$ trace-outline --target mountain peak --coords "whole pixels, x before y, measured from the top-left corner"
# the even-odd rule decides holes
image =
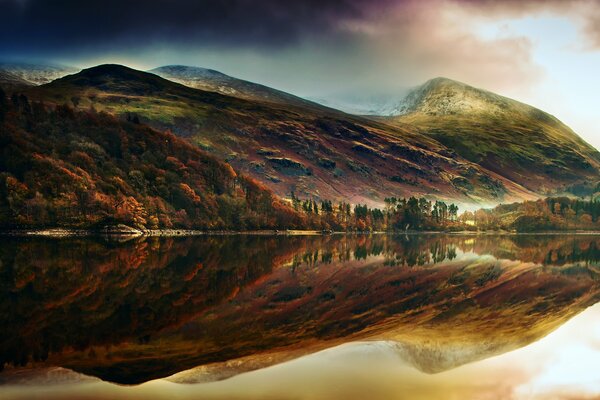
[[[103,64],[93,67],[84,69],[76,75],[81,76],[92,78],[95,77],[104,77],[109,76],[113,77],[128,78],[136,77],[144,73],[125,66],[118,64]]]
[[[492,115],[499,115],[517,107],[521,108],[525,105],[505,97],[444,77],[438,77],[430,80],[412,90],[399,105],[397,109],[397,115],[419,113],[433,116],[450,115],[479,115],[483,114]]]
[[[271,103],[288,104],[292,103],[304,107],[314,107],[316,104],[285,92],[256,83],[236,78],[215,70],[200,67],[180,65],[167,65],[147,71],[173,82],[174,82],[193,88],[254,101],[265,101]]]
[[[423,86],[428,85],[458,85],[462,86],[466,84],[446,77],[439,76],[428,80],[428,81],[423,84]]]
[[[83,87],[91,87],[100,88],[104,90],[111,89],[117,90],[123,93],[133,92],[142,94],[145,91],[153,92],[163,90],[170,86],[176,84],[168,81],[154,74],[137,70],[118,64],[104,64],[85,69],[76,74],[68,75],[50,84],[63,85],[65,84]]]
[[[215,70],[201,67],[180,65],[168,65],[160,67],[151,70],[148,72],[154,73],[160,76],[164,75],[177,76],[183,78],[185,77],[194,79],[209,78],[227,78],[227,75]]]

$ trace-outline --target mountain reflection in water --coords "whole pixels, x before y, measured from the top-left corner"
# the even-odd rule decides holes
[[[33,367],[59,366],[117,383],[140,383],[193,368],[192,372],[175,375],[171,381],[191,383],[216,380],[286,361],[348,342],[371,340],[385,340],[410,366],[428,374],[447,371],[472,362],[517,349],[541,338],[599,300],[600,236],[388,236],[246,236],[240,235],[185,238],[143,238],[122,243],[85,239],[2,239],[0,246],[0,362],[5,367],[0,383],[9,383],[20,371]]]

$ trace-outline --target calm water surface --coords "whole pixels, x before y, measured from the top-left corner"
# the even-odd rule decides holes
[[[207,236],[191,238],[151,238],[122,241],[96,239],[0,239],[0,355],[0,398],[253,398],[296,399],[365,398],[397,399],[473,398],[560,399],[600,398],[600,305],[594,306],[600,298],[600,236],[398,236]]]

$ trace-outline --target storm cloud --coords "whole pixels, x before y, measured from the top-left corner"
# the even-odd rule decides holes
[[[333,34],[341,21],[368,18],[370,14],[389,5],[387,0],[307,0],[301,1],[257,0],[154,0],[138,1],[109,0],[97,1],[65,0],[48,1],[42,0],[0,0],[0,47],[3,52],[14,51],[57,52],[86,50],[91,51],[95,48],[115,48],[159,42],[171,42],[190,45],[271,48],[293,45],[307,38],[317,38]]]
[[[268,85],[305,97],[320,98],[346,91],[365,95],[404,90],[436,76],[444,76],[497,92],[564,115],[586,138],[600,137],[595,114],[589,108],[597,92],[595,65],[600,69],[600,0],[195,0],[88,0],[0,0],[0,59],[20,61],[34,60],[54,62],[83,67],[110,62],[146,69],[168,64],[184,64],[213,68],[234,76]]]
[[[343,33],[342,27],[347,23],[375,20],[390,13],[404,13],[407,17],[403,24],[415,24],[412,15],[417,8],[432,13],[453,3],[470,8],[473,12],[489,16],[531,12],[545,9],[581,11],[585,32],[592,36],[592,42],[600,44],[600,14],[588,10],[581,6],[596,1],[574,0],[524,1],[466,0],[426,1],[404,0],[212,0],[133,0],[129,1],[115,0],[92,1],[69,0],[0,0],[0,51],[6,54],[11,52],[62,52],[125,47],[134,44],[164,42],[183,43],[201,46],[217,46],[278,48],[297,44],[305,40],[318,40]]]

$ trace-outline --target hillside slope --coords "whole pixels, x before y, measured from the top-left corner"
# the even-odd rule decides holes
[[[177,65],[168,65],[148,71],[171,81],[182,84],[186,86],[207,91],[215,92],[230,96],[241,98],[249,100],[270,102],[284,104],[293,104],[301,106],[312,107],[317,106],[309,101],[282,91],[262,85],[233,77],[211,69],[196,67]]]
[[[430,137],[452,149],[461,156],[489,170],[503,175],[530,190],[544,195],[564,192],[579,184],[594,188],[599,179],[600,153],[588,144],[555,117],[533,107],[499,95],[444,78],[437,78],[429,81],[409,94],[398,109],[400,116],[391,119],[396,122],[413,125]]]
[[[50,103],[60,104],[67,103],[82,109],[105,111],[123,118],[136,118],[158,129],[169,130],[233,165],[236,169],[261,181],[281,196],[288,196],[293,189],[298,196],[382,205],[385,196],[429,196],[467,203],[496,202],[511,199],[531,198],[536,196],[498,174],[485,171],[477,165],[457,156],[445,146],[407,126],[396,126],[346,114],[323,107],[310,107],[253,101],[186,87],[151,74],[116,65],[101,65],[27,91],[28,96]]]
[[[77,72],[79,69],[74,67],[49,64],[20,63],[0,62],[0,72],[8,73],[26,82],[32,86],[48,83],[63,76]]]
[[[25,89],[33,85],[29,82],[10,72],[0,69],[0,88],[7,92],[12,93],[13,91],[17,91]]]
[[[260,100],[230,96],[215,92],[191,88],[151,74],[116,65],[100,65],[26,91],[29,97],[56,104],[68,103],[78,108],[104,111],[124,119],[139,120],[161,130],[169,130],[233,165],[236,169],[261,181],[280,196],[288,196],[293,190],[298,197],[347,201],[382,206],[385,197],[423,196],[465,204],[490,204],[534,198],[552,192],[562,192],[570,185],[585,185],[600,178],[598,161],[581,140],[580,149],[563,151],[551,141],[565,142],[576,135],[556,128],[557,120],[543,119],[544,113],[520,114],[518,121],[503,114],[464,112],[465,123],[456,130],[457,120],[449,120],[445,127],[446,117],[456,118],[455,112],[433,114],[424,109],[394,119],[386,118],[379,120],[350,115],[311,103]],[[487,140],[460,140],[463,131],[489,131],[487,127],[500,129],[513,145],[498,144],[485,151],[494,142]],[[527,132],[536,132],[541,144],[514,136],[508,127],[515,124]],[[523,160],[523,169],[510,168],[512,161]],[[427,93],[436,93],[444,85],[433,85]],[[473,156],[478,152],[485,152],[485,157]],[[441,128],[430,127],[427,123],[438,124]],[[488,115],[496,115],[493,123]]]
[[[299,227],[304,223],[300,215],[274,198],[272,193],[254,181],[238,175],[231,167],[172,134],[158,132],[140,124],[120,121],[109,115],[92,112],[75,112],[67,106],[59,106],[51,111],[38,103],[30,104],[26,97],[20,96],[16,105],[0,96],[0,228],[54,227],[58,226],[88,228],[121,223],[141,228],[253,229],[264,228]]]

